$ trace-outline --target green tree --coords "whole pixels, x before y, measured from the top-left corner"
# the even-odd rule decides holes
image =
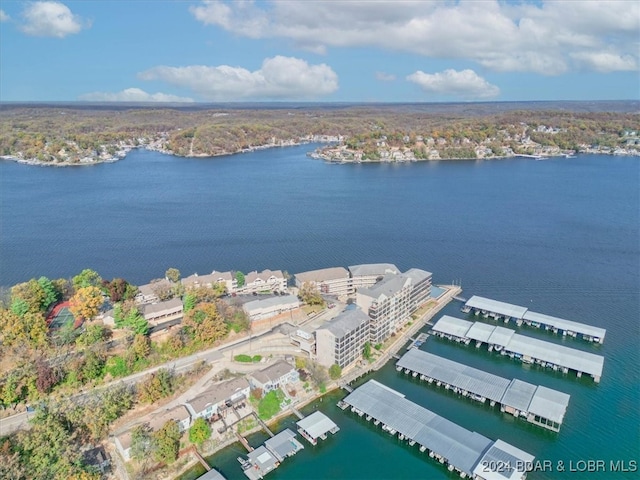
[[[12,301],[10,309],[15,314],[19,317],[23,317],[29,310],[29,306],[26,301],[20,298],[17,298]]]
[[[138,386],[138,397],[141,402],[146,403],[153,403],[172,394],[174,390],[174,375],[168,370],[164,369],[161,369],[149,375],[145,381],[141,382]]]
[[[204,441],[208,440],[211,436],[212,431],[210,426],[204,418],[198,417],[193,423],[189,431],[189,441],[194,444],[201,446]]]
[[[328,374],[329,372],[329,375],[332,380],[336,380],[340,378],[342,374],[342,368],[337,364],[333,364],[329,369]]]
[[[92,287],[100,287],[102,284],[102,279],[99,274],[95,271],[91,269],[85,269],[77,275],[73,277],[72,282],[73,287],[76,292],[81,288]]]
[[[136,334],[131,345],[129,350],[135,361],[146,358],[149,354],[151,350],[150,340],[146,335],[140,334]]]
[[[363,356],[365,360],[369,361],[371,358],[371,347],[370,342],[366,342],[364,345],[363,350]]]
[[[280,406],[284,398],[284,394],[280,389],[276,389],[269,392],[261,399],[258,405],[258,413],[259,417],[263,420],[267,420],[271,418],[275,415],[280,411]]]
[[[4,407],[13,407],[23,399],[23,390],[20,384],[18,374],[13,372],[8,375],[0,392],[0,401]]]
[[[104,357],[93,351],[89,350],[85,357],[81,371],[82,378],[86,380],[93,380],[101,378],[104,374],[105,370],[105,361]]]
[[[241,271],[237,271],[235,272],[235,276],[237,283],[237,288],[241,288],[244,286],[245,282],[245,276]]]
[[[191,293],[187,293],[184,297],[183,302],[183,309],[184,313],[188,312],[193,309],[196,305],[196,299],[195,295]]]
[[[181,275],[180,271],[176,268],[170,267],[165,273],[166,278],[171,281],[171,282],[176,283],[180,280]]]
[[[41,310],[45,310],[52,304],[60,300],[60,294],[54,285],[51,280],[46,277],[42,276],[37,281],[44,293],[44,297],[41,306]]]
[[[168,420],[162,428],[153,434],[153,437],[156,448],[154,450],[154,459],[159,462],[170,464],[174,462],[178,457],[181,436],[178,424],[175,420]]]
[[[97,324],[88,325],[76,340],[76,344],[81,347],[86,347],[108,340],[111,336],[111,332],[109,328],[103,325]]]
[[[136,460],[141,461],[146,460],[149,456],[154,454],[154,444],[150,428],[147,423],[142,425],[139,425],[133,428],[131,432],[131,457]]]
[[[35,278],[31,280],[15,285],[11,288],[11,295],[12,303],[19,299],[26,303],[29,312],[36,313],[43,311],[43,305],[47,296],[47,294]]]

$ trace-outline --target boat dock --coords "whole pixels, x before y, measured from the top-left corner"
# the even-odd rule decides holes
[[[569,369],[574,370],[579,378],[584,373],[591,375],[595,382],[599,382],[603,372],[604,357],[590,353],[544,341],[518,334],[513,330],[499,326],[494,326],[478,322],[473,322],[445,315],[433,326],[431,331],[434,335],[468,345],[475,340],[477,348],[486,343],[490,352],[494,350],[524,363],[535,364],[568,373]]]
[[[396,364],[396,371],[402,371],[429,383],[482,403],[489,401],[491,406],[500,405],[501,411],[526,420],[531,423],[553,431],[559,432],[570,399],[570,395],[542,386],[537,386],[515,379],[510,380],[416,349],[411,349]]]
[[[289,429],[285,429],[265,442],[264,444],[254,450],[250,451],[246,460],[239,456],[238,459],[242,466],[244,474],[251,480],[257,480],[261,479],[268,473],[277,468],[285,459],[294,455],[305,447],[296,439],[295,433]]]
[[[407,350],[418,348],[428,339],[429,335],[430,334],[424,333],[420,333],[416,339],[411,338],[411,342],[410,344],[407,348]]]
[[[407,442],[412,446],[418,443],[420,452],[427,452],[430,457],[446,466],[449,471],[458,473],[462,477],[511,480],[523,480],[533,463],[534,456],[500,440],[493,441],[475,432],[470,431],[408,400],[400,393],[374,380],[370,380],[345,398],[343,402],[353,412],[369,421],[373,420],[374,425],[381,425],[382,430]]]
[[[319,438],[326,441],[327,433],[336,434],[340,429],[329,417],[318,411],[317,411],[312,414],[295,423],[298,427],[298,432],[308,441],[313,445],[317,445]]]
[[[571,336],[575,338],[579,335],[585,340],[602,344],[606,333],[606,329],[543,314],[531,311],[527,308],[474,295],[461,307],[464,313],[472,312],[485,318],[492,318],[496,320],[502,320],[506,323],[513,320],[519,327],[523,324],[537,328],[541,328],[556,333],[560,333],[564,336]]]

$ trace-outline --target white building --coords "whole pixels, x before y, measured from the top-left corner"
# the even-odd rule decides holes
[[[272,293],[276,291],[280,293],[287,291],[287,280],[282,271],[278,270],[272,271],[267,269],[261,272],[254,271],[250,272],[245,275],[245,284],[241,287],[237,287],[236,292],[241,294],[264,293]]]
[[[299,380],[299,374],[294,366],[284,361],[279,361],[250,375],[250,381],[252,388],[261,388],[265,394],[282,386]]]
[[[362,356],[365,344],[369,339],[369,318],[362,310],[356,308],[344,311],[321,327],[316,330],[316,354],[318,363],[326,367],[337,364],[342,368],[349,366]]]
[[[251,321],[258,321],[266,319],[291,311],[298,309],[300,306],[300,302],[296,296],[292,295],[284,295],[255,300],[248,302],[243,305],[243,309]]]
[[[198,418],[203,418],[208,419],[229,407],[249,397],[250,389],[248,381],[244,378],[235,378],[212,386],[185,404],[191,415],[192,421]]]
[[[392,264],[382,263],[377,264],[365,264],[350,266],[348,268],[351,278],[351,285],[352,289],[357,291],[359,288],[372,286],[379,281],[381,281],[385,275],[392,274],[399,274],[400,272],[396,266]]]
[[[299,273],[295,275],[295,284],[300,289],[305,283],[313,286],[322,294],[339,296],[340,295],[346,295],[352,293],[351,279],[348,271],[343,266],[310,271]]]
[[[219,272],[213,271],[211,274],[203,275],[194,274],[181,280],[182,285],[187,289],[195,289],[204,287],[211,288],[217,284],[223,284],[228,292],[233,294],[237,289],[237,281],[234,275],[230,272]]]

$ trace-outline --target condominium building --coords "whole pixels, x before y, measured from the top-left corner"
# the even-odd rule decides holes
[[[203,275],[194,274],[184,278],[181,281],[182,285],[187,289],[195,289],[204,287],[211,288],[217,284],[223,284],[225,287],[228,293],[234,293],[237,289],[237,281],[234,275],[230,272],[219,272],[213,271],[211,274]]]
[[[295,281],[296,287],[301,288],[305,284],[309,284],[313,286],[322,294],[339,296],[349,294],[353,292],[350,275],[348,271],[342,267],[333,267],[324,269],[310,271],[299,273],[295,275]]]
[[[370,317],[370,340],[372,344],[382,343],[390,336],[403,327],[409,319],[411,314],[429,299],[431,288],[431,273],[418,269],[411,269],[403,274],[388,274],[381,280],[371,287],[358,289],[356,296],[356,304]]]
[[[395,265],[386,263],[379,263],[377,264],[365,264],[350,266],[348,268],[351,278],[351,286],[353,290],[356,290],[363,287],[367,288],[382,280],[385,275],[392,274],[399,274],[400,272]]]
[[[316,330],[316,351],[318,363],[327,367],[337,363],[342,369],[353,363],[362,356],[364,345],[369,339],[369,318],[362,310],[357,309],[346,310],[320,328]]]
[[[245,275],[245,282],[243,286],[236,289],[237,293],[246,294],[259,293],[286,292],[287,288],[287,280],[281,270],[272,271],[267,269],[261,272],[254,271],[250,272]]]

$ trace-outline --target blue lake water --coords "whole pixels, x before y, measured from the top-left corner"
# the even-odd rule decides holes
[[[93,268],[106,278],[120,276],[138,284],[162,276],[168,267],[177,267],[184,275],[221,270],[283,269],[291,273],[318,268],[372,262],[392,262],[403,270],[416,266],[433,272],[436,284],[460,280],[466,297],[476,294],[529,307],[536,311],[608,328],[606,340],[602,347],[524,329],[522,333],[605,355],[602,383],[522,366],[504,358],[430,338],[421,348],[502,376],[555,388],[572,395],[562,431],[557,435],[401,376],[390,364],[373,376],[426,407],[473,431],[511,443],[554,465],[553,471],[531,473],[529,478],[636,478],[637,473],[606,472],[599,475],[569,471],[569,462],[592,459],[610,461],[640,460],[640,376],[637,371],[640,359],[640,163],[636,157],[582,156],[571,159],[432,162],[394,165],[330,165],[304,156],[314,145],[308,145],[219,158],[187,159],[138,150],[119,163],[77,168],[43,168],[0,161],[0,285],[10,285],[36,276],[70,277],[84,268]],[[330,414],[343,430],[316,449],[308,447],[268,476],[273,479],[318,478],[455,478],[437,463],[359,419],[335,409],[336,395],[327,397],[317,406]],[[235,446],[211,459],[229,479],[242,473],[234,457],[243,452]],[[460,316],[459,305],[451,304],[444,313]],[[564,461],[565,472],[557,470],[557,461]]]

